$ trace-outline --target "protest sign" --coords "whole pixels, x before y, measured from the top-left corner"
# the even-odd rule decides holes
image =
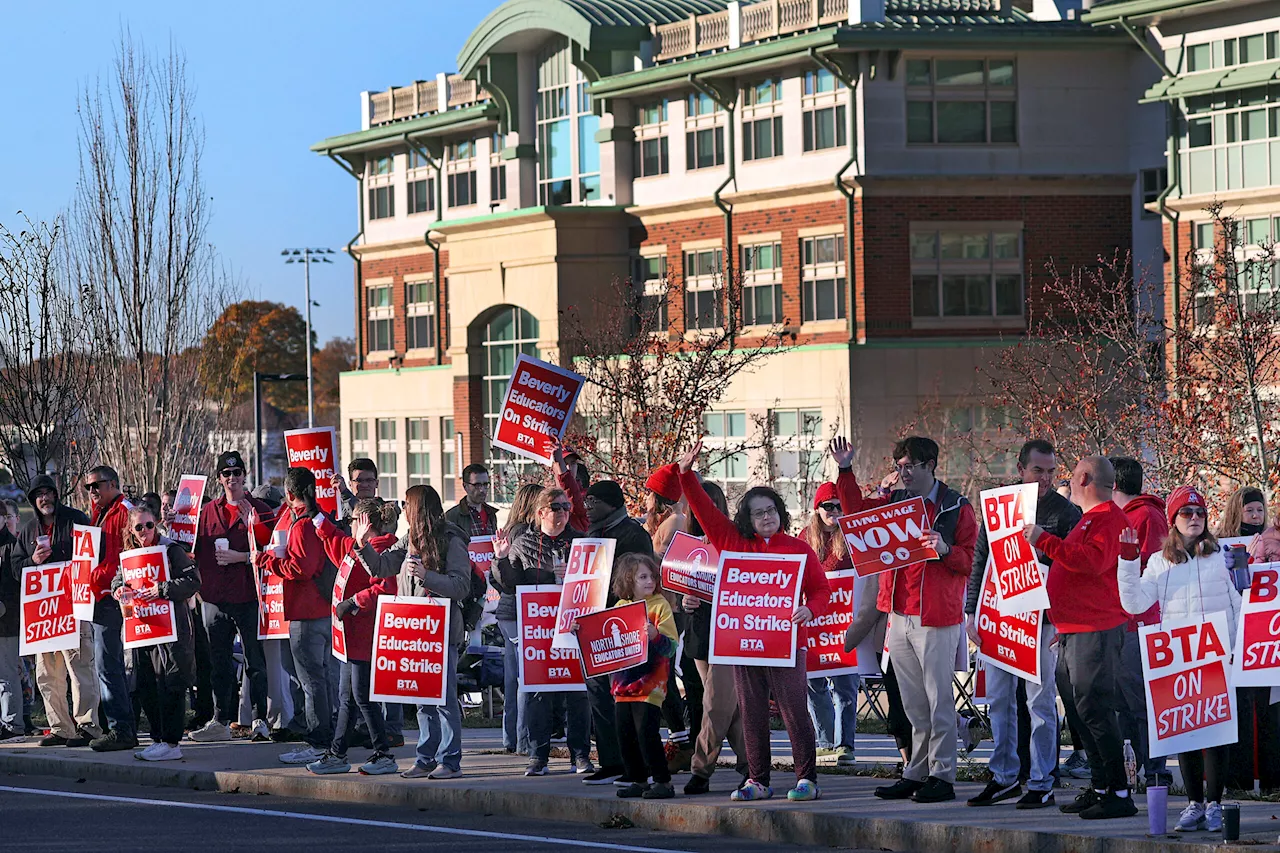
[[[284,616],[283,578],[266,571],[259,571],[260,594],[259,599],[259,617],[258,640],[289,640],[289,623]]]
[[[855,571],[863,577],[880,572],[901,568],[920,562],[938,559],[937,550],[920,545],[921,535],[928,525],[923,497],[911,499],[841,517],[838,522],[848,544]]]
[[[488,577],[494,556],[493,536],[489,536],[474,536],[470,538],[468,546],[468,553],[473,572],[482,577]]]
[[[994,560],[989,556],[983,578],[976,616],[977,630],[979,637],[978,656],[992,665],[1033,683],[1040,684],[1043,676],[1053,678],[1053,673],[1039,673],[1042,611],[1034,610],[1024,613],[1003,613],[999,605],[999,592],[994,576]]]
[[[574,410],[576,400],[584,381],[579,374],[521,353],[514,365],[503,401],[497,427],[490,444],[549,465],[553,462],[548,439],[561,437]]]
[[[76,618],[82,621],[92,621],[97,597],[93,587],[92,572],[100,563],[102,551],[102,528],[85,525],[73,524],[73,548],[71,566],[71,584],[73,603],[73,611]]]
[[[67,562],[55,562],[23,567],[21,579],[20,612],[21,630],[18,654],[23,656],[33,654],[75,649],[79,648],[79,626],[73,607],[71,584],[71,564]]]
[[[607,603],[616,539],[579,538],[573,541],[567,563],[556,622],[553,648],[578,650],[578,643],[570,628],[574,619],[604,608]]]
[[[1236,695],[1228,681],[1228,659],[1231,651],[1227,614],[1221,611],[1199,617],[1165,621],[1139,628],[1139,640],[1146,694],[1150,755],[1156,757],[1234,743],[1238,737]]]
[[[343,622],[338,616],[336,608],[346,597],[345,590],[355,563],[353,555],[347,554],[338,567],[331,595],[331,654],[337,659],[345,663],[348,659],[345,629]]]
[[[331,484],[338,462],[338,445],[336,431],[333,427],[314,427],[285,431],[284,436],[289,467],[304,467],[312,471],[316,481],[316,499],[321,510],[331,517],[336,517],[338,504],[337,491]]]
[[[1047,608],[1049,603],[1044,570],[1022,532],[1027,523],[1034,523],[1038,497],[1038,486],[1034,484],[1020,484],[980,492],[980,505],[982,520],[986,531],[990,554],[994,561],[995,577],[1000,596],[999,603],[1001,614],[1017,614]]]
[[[1280,563],[1251,564],[1252,585],[1243,592],[1241,611],[1237,631],[1237,652],[1234,656],[1231,683],[1233,687],[1280,687],[1280,595],[1277,588],[1280,583]]]
[[[723,664],[753,666],[793,666],[795,662],[797,629],[792,617],[799,604],[802,574],[805,569],[806,555],[721,552],[712,608],[712,629],[709,662],[714,665]]]
[[[830,590],[830,609],[826,615],[817,617],[808,624],[806,659],[807,671],[810,677],[822,676],[827,677],[846,674],[857,674],[859,670],[859,657],[857,648],[846,653],[844,649],[844,633],[852,623],[857,606],[861,580],[853,569],[828,572],[826,576]]]
[[[586,691],[577,648],[557,648],[553,645],[562,586],[548,585],[517,586],[517,621],[520,661],[520,693]]]
[[[644,601],[636,601],[624,606],[610,608],[578,618],[579,630],[577,634],[581,664],[584,677],[589,678],[627,669],[645,662],[648,656],[649,637],[647,627],[649,621]]]
[[[371,701],[433,705],[445,705],[446,671],[448,664],[448,643],[451,603],[446,600],[424,597],[379,596],[376,611],[370,694]]]
[[[194,549],[202,505],[202,500],[207,480],[204,475],[181,475],[176,497],[172,507],[174,517],[169,526],[170,537]]]
[[[715,547],[699,538],[684,532],[675,532],[661,563],[662,575],[661,583],[663,589],[682,594],[687,594],[710,603],[713,599],[716,572],[719,564],[719,552]]]
[[[976,704],[989,704],[987,682],[987,663],[980,655],[975,661],[972,701]]]
[[[120,552],[120,566],[125,589],[121,601],[123,619],[124,649],[130,649],[146,647],[176,641],[177,629],[174,601],[158,598],[142,602],[136,598],[141,591],[154,589],[157,584],[166,583],[170,580],[170,568],[165,544]]]

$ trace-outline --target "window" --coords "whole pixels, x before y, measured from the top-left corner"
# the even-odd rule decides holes
[[[952,407],[944,410],[945,424],[940,442],[945,449],[939,461],[939,474],[952,481],[967,477],[978,478],[992,484],[1012,482],[1016,475],[1017,449],[1009,444],[1010,437],[1018,435],[1018,421],[1011,411],[1003,408],[977,405]],[[982,452],[974,452],[980,445]]]
[[[477,193],[475,164],[476,148],[475,141],[471,139],[453,141],[445,146],[445,158],[447,206],[451,208],[468,206],[476,203]]]
[[[741,267],[743,278],[743,320],[746,325],[773,325],[782,323],[782,308],[781,304],[782,282],[781,243],[771,242],[755,245],[741,246]]]
[[[502,157],[502,152],[505,147],[505,138],[502,134],[494,133],[491,137],[490,170],[489,178],[490,182],[490,203],[496,203],[507,199],[506,165]]]
[[[532,315],[520,308],[503,307],[484,326],[482,348],[484,354],[483,373],[481,377],[486,436],[496,434],[497,422],[511,373],[518,355],[525,354],[537,357],[538,322]],[[496,502],[510,503],[519,484],[519,473],[536,464],[531,461],[490,445],[486,442],[488,453],[487,463],[490,470],[494,498]]]
[[[742,137],[744,162],[782,156],[783,148],[781,105],[781,80],[769,79],[744,88],[742,92],[743,108]]]
[[[912,144],[1017,144],[1015,66],[1014,59],[992,59],[936,58],[932,59],[908,59],[906,63],[907,109],[907,143]]]
[[[411,148],[408,153],[407,158],[407,167],[410,172],[420,168],[429,167],[434,166],[434,162],[418,152],[418,150]]]
[[[1222,40],[1186,46],[1187,63],[1186,72],[1196,72],[1277,59],[1277,31],[1258,33]]]
[[[379,472],[379,494],[388,499],[400,496],[397,479],[398,461],[397,424],[396,419],[377,419],[377,453],[375,461]]]
[[[406,314],[407,350],[435,348],[436,331],[436,321],[433,280],[425,280],[406,283]]]
[[[1273,105],[1280,101],[1280,86],[1258,86],[1246,89],[1186,98],[1186,118],[1179,131],[1179,154],[1183,178],[1189,195],[1209,195],[1230,191],[1280,185],[1280,106]]]
[[[351,420],[349,424],[351,447],[351,458],[369,457],[369,421],[363,420]]]
[[[772,436],[771,455],[771,477],[774,486],[793,512],[802,513],[810,510],[814,491],[822,480],[823,450],[823,417],[820,409],[782,409],[770,411]]]
[[[367,334],[366,347],[368,352],[385,352],[392,351],[394,347],[393,334],[393,325],[394,309],[392,305],[392,285],[388,283],[367,287]]]
[[[476,204],[476,173],[473,171],[450,173],[447,177],[448,207],[461,207]]]
[[[649,256],[642,256],[636,260],[637,267],[633,282],[637,292],[637,312],[649,322],[651,332],[666,332],[669,328],[668,303],[667,256],[663,253]]]
[[[600,147],[595,138],[600,119],[594,114],[585,76],[571,62],[570,45],[566,38],[555,38],[538,56],[538,98],[536,104],[539,204],[547,207],[595,201],[602,197],[601,182]]]
[[[456,466],[456,441],[454,429],[454,418],[446,417],[440,419],[440,447],[441,453],[442,487],[440,493],[443,500],[448,501],[456,500],[456,477],[458,472]]]
[[[435,189],[434,178],[425,178],[410,182],[407,186],[408,204],[408,211],[409,215],[433,211],[435,207]]]
[[[1205,250],[1212,251],[1214,247],[1214,224],[1211,220],[1210,222],[1196,223],[1193,226],[1193,247],[1198,250]]]
[[[1022,237],[1020,226],[995,227],[979,225],[941,230],[925,225],[912,227],[910,238],[912,277],[912,318],[990,318],[1019,317],[1023,315]]]
[[[394,171],[394,157],[389,155],[376,158],[370,161],[370,175],[391,175]]]
[[[430,474],[429,418],[412,418],[407,421],[408,433],[408,488],[417,485],[431,485]]]
[[[806,238],[802,241],[802,314],[804,322],[843,319],[846,315],[846,291],[845,238],[841,235]]]
[[[371,220],[395,217],[395,198],[394,194],[395,186],[387,186],[372,187],[368,189],[368,215]]]
[[[721,278],[723,267],[723,249],[709,249],[685,252],[685,283],[686,287],[685,310],[685,330],[721,328],[724,321],[724,310],[722,301]]]
[[[689,94],[687,101],[687,114],[685,122],[686,137],[686,170],[693,170],[723,165],[725,161],[724,122],[725,114],[713,100],[703,92]]]
[[[639,178],[669,173],[669,145],[666,126],[668,108],[666,99],[638,105],[635,114],[635,128],[636,138],[633,148],[633,165],[634,177]]]
[[[1154,218],[1160,215],[1145,209],[1146,205],[1155,204],[1167,186],[1167,167],[1140,170],[1142,196],[1142,202],[1144,209],[1141,214],[1143,218]]]
[[[806,152],[846,146],[847,135],[846,108],[842,105],[810,110],[803,113],[803,148]]]
[[[730,506],[734,506],[746,489],[748,474],[748,458],[744,449],[747,421],[745,411],[727,411],[723,412],[709,412],[704,414],[704,444],[708,465],[705,471],[706,478],[715,482],[723,488]]]
[[[807,96],[826,93],[833,93],[844,86],[830,71],[824,68],[816,70],[806,71],[803,78],[803,94]]]

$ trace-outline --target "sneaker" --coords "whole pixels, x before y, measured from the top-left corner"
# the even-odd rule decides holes
[[[1084,750],[1075,750],[1071,754],[1061,767],[1059,774],[1073,778],[1087,779],[1091,777],[1087,755]]]
[[[64,746],[68,743],[68,739],[60,735],[51,732],[38,742],[38,746],[43,747],[51,747]]]
[[[574,772],[578,775],[590,776],[595,774],[596,768],[589,758],[583,757],[575,760],[574,765]]]
[[[1029,791],[1021,797],[1015,805],[1015,809],[1036,809],[1049,807],[1055,805],[1055,798],[1052,791],[1043,792],[1037,791]]]
[[[211,720],[202,727],[191,732],[188,736],[191,741],[200,743],[223,742],[233,740],[232,731],[228,726],[216,720]]]
[[[698,775],[694,773],[684,787],[683,791],[685,795],[694,796],[709,793],[709,778]]]
[[[1101,795],[1091,788],[1086,788],[1070,803],[1059,807],[1060,812],[1066,814],[1078,814],[1097,803],[1101,800]]]
[[[230,732],[233,739],[243,739],[247,738],[252,734],[253,726],[247,726],[237,723],[232,723],[229,727]]]
[[[65,745],[68,747],[82,747],[90,745],[96,736],[82,728],[78,728],[75,736],[71,738],[66,739]]]
[[[837,754],[836,765],[839,767],[852,767],[856,766],[856,761],[854,749],[850,746],[845,745],[837,748]]]
[[[749,779],[743,785],[731,794],[731,801],[752,801],[768,799],[772,798],[773,794],[771,787],[763,785],[753,779]]]
[[[954,784],[933,776],[929,776],[918,790],[910,798],[917,803],[934,803],[955,800]]]
[[[394,757],[385,753],[375,753],[370,759],[359,767],[358,772],[362,775],[370,776],[394,774],[398,772],[398,767]]]
[[[613,781],[612,784],[617,787],[627,787],[628,785],[635,784],[637,780],[634,780],[624,774]],[[652,783],[652,777],[646,777],[638,781],[641,784],[647,785]]]
[[[820,791],[818,785],[811,780],[803,779],[798,781],[796,787],[788,792],[787,797],[788,801],[810,801],[820,799]]]
[[[134,753],[134,758],[140,760],[152,760],[152,757],[159,752],[163,745],[162,743],[153,743],[143,749]]]
[[[1021,786],[1016,780],[1008,785],[992,779],[978,795],[967,800],[966,805],[972,807],[990,806],[1004,800],[1022,796]]]
[[[646,789],[641,795],[643,799],[670,799],[675,797],[675,791],[673,786],[669,783],[655,783]]]
[[[547,763],[536,758],[530,760],[524,773],[525,777],[546,776],[548,773]]]
[[[1205,829],[1206,807],[1200,803],[1192,801],[1182,810],[1174,831],[1181,832],[1190,832]]]
[[[348,773],[352,767],[345,757],[339,757],[330,752],[325,752],[320,758],[306,765],[306,769],[315,775],[324,775]]]
[[[444,765],[439,765],[428,773],[428,778],[435,780],[443,780],[461,777],[463,774],[460,768],[450,768]]]
[[[416,762],[408,769],[400,774],[402,778],[412,779],[427,778],[437,769],[438,765],[433,761],[428,764],[421,764]]]
[[[651,787],[646,784],[632,783],[620,788],[616,792],[616,796],[620,798],[642,798]]]
[[[89,744],[90,748],[98,752],[122,751],[136,748],[139,744],[135,735],[121,735],[115,730],[111,730],[101,737],[92,739]]]
[[[623,775],[625,771],[623,767],[609,766],[605,766],[588,775],[582,780],[585,785],[600,786],[607,785],[612,783]]]
[[[1220,804],[1216,802],[1209,802],[1205,808],[1204,817],[1204,830],[1212,833],[1221,832],[1223,823],[1222,808]]]
[[[152,746],[134,754],[136,759],[146,761],[156,761],[179,760],[183,757],[180,747],[164,743],[150,745]]]
[[[25,739],[24,734],[4,726],[0,726],[0,743],[6,743],[19,742]]]
[[[252,743],[271,742],[271,732],[266,722],[262,720],[255,720],[253,724],[249,738]]]
[[[892,785],[877,787],[874,791],[874,795],[878,798],[889,800],[897,800],[908,799],[923,787],[924,783],[904,778]]]
[[[1100,797],[1098,802],[1079,813],[1082,819],[1091,820],[1131,817],[1139,813],[1133,795],[1122,797],[1110,791]]]
[[[292,751],[281,754],[279,757],[280,762],[289,765],[307,765],[320,760],[326,753],[309,745],[305,745],[300,748]]]
[[[285,727],[274,730],[270,732],[270,738],[273,743],[283,743],[300,742],[302,739],[302,735],[294,730]]]

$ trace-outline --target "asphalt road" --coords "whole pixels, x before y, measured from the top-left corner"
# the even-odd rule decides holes
[[[652,831],[638,828],[605,829],[592,825],[386,807],[85,782],[46,777],[0,776],[0,848],[6,851],[91,850],[100,853],[115,851],[304,851],[318,853],[375,849],[381,853],[422,850],[426,845],[447,845],[450,853],[494,853],[498,851],[606,851],[726,853],[816,849],[784,844],[767,844],[731,838]]]

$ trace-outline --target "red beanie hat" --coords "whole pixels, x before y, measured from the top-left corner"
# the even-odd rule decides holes
[[[813,502],[813,509],[815,510],[824,502],[834,499],[838,499],[838,494],[834,483],[828,481],[820,484],[816,490]]]
[[[1193,506],[1202,508],[1207,510],[1206,504],[1201,494],[1193,488],[1188,486],[1180,486],[1169,496],[1167,507],[1167,521],[1172,526],[1179,510],[1186,506]]]
[[[682,493],[682,489],[679,478],[679,470],[677,464],[672,463],[658,468],[653,471],[645,482],[645,487],[665,499],[674,503],[680,500]]]

